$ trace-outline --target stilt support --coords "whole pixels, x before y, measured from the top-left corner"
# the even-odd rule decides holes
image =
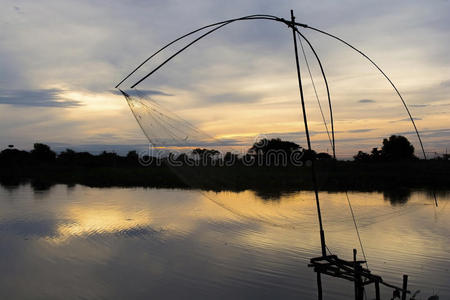
[[[379,281],[375,281],[375,290],[376,300],[380,300],[380,292]]]
[[[322,300],[323,298],[322,291],[321,274],[320,272],[317,272],[317,279],[318,295],[318,300]]]
[[[407,288],[408,279],[408,275],[403,275],[403,279],[402,296],[402,300],[406,300]]]

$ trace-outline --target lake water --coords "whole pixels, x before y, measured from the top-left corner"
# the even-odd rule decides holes
[[[56,185],[44,190],[37,190],[28,184],[15,187],[0,187],[0,258],[3,275],[0,279],[0,299],[317,299],[315,273],[307,265],[310,258],[320,255],[319,236],[314,198],[312,192],[301,192],[281,195],[247,191],[239,193],[229,192],[216,193],[185,190],[130,188],[91,188],[83,186]],[[449,194],[439,194],[439,207],[434,207],[434,201],[427,192],[405,190],[402,194],[350,192],[349,196],[355,213],[368,263],[373,273],[381,275],[385,281],[401,285],[402,274],[409,274],[409,289],[421,291],[419,299],[425,299],[435,292],[443,299],[450,299],[450,221]],[[361,252],[345,194],[320,192],[328,248],[334,253],[345,259],[352,259],[352,248],[357,248],[360,259]],[[353,295],[353,283],[323,276],[324,299],[351,299]],[[392,292],[382,287],[382,299],[390,299]],[[373,299],[373,285],[366,288],[368,299]]]

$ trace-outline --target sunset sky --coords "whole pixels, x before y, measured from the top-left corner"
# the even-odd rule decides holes
[[[142,61],[166,43],[185,33],[213,22],[253,14],[268,14],[289,18],[290,9],[294,9],[297,21],[325,30],[346,40],[362,50],[381,66],[396,84],[408,104],[422,134],[426,151],[444,153],[450,146],[450,2],[446,0],[422,1],[179,1],[142,0],[112,1],[19,1],[1,0],[0,16],[0,146],[3,150],[10,144],[29,150],[36,141],[46,143],[59,150],[70,148],[89,151],[112,150],[122,153],[132,149],[145,147],[147,140],[133,117],[124,98],[114,91],[114,86]],[[276,136],[295,141],[305,147],[291,32],[285,25],[266,21],[246,21],[229,25],[203,40],[166,65],[138,87],[148,92],[154,100],[212,136],[226,140],[235,147],[245,148],[259,135]],[[358,54],[334,40],[307,29],[301,29],[318,51],[328,77],[334,108],[338,157],[350,157],[359,150],[369,151],[380,144],[383,138],[392,134],[402,134],[408,137],[418,151],[418,143],[406,113],[393,89],[377,70]],[[320,151],[331,151],[306,67],[301,54],[302,73],[314,148]],[[328,114],[325,94],[318,67],[311,53],[306,52],[324,110]],[[182,42],[170,49],[122,86],[127,88],[148,71],[183,46]]]

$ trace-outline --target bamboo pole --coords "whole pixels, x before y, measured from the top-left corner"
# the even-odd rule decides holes
[[[309,131],[306,112],[304,97],[303,92],[303,88],[301,78],[300,67],[298,55],[298,51],[296,35],[296,25],[293,10],[291,10],[291,23],[293,35],[294,46],[297,71],[298,82],[302,108],[304,124],[307,141],[308,149],[310,155],[312,155],[312,151]],[[318,188],[315,170],[314,163],[315,157],[312,157],[311,162],[311,166],[312,178],[315,195],[318,217],[319,221],[320,231],[321,246],[322,256],[326,256],[326,250],[325,237],[322,222],[322,218],[321,214],[319,198],[318,193]]]

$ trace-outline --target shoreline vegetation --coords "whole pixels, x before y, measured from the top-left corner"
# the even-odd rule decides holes
[[[151,157],[141,157],[134,151],[130,151],[125,157],[109,152],[93,155],[87,152],[76,152],[68,149],[57,155],[46,144],[35,144],[34,149],[29,152],[16,149],[11,147],[0,152],[0,183],[8,187],[29,182],[37,189],[56,184],[80,184],[93,187],[141,187],[199,189],[217,191],[228,190],[232,191],[255,190],[267,195],[312,189],[311,170],[311,160],[315,160],[319,190],[336,191],[354,190],[359,191],[377,191],[410,189],[445,190],[450,189],[450,161],[447,156],[425,161],[414,157],[414,149],[406,138],[399,136],[392,136],[388,139],[384,139],[382,149],[374,148],[370,154],[359,151],[352,161],[335,160],[326,153],[309,152],[293,142],[286,142],[279,139],[263,140],[255,143],[243,157],[230,153],[221,156],[217,150],[196,148],[190,154],[170,155],[161,158]],[[248,164],[252,159],[259,164]],[[297,157],[294,161],[285,158]]]

